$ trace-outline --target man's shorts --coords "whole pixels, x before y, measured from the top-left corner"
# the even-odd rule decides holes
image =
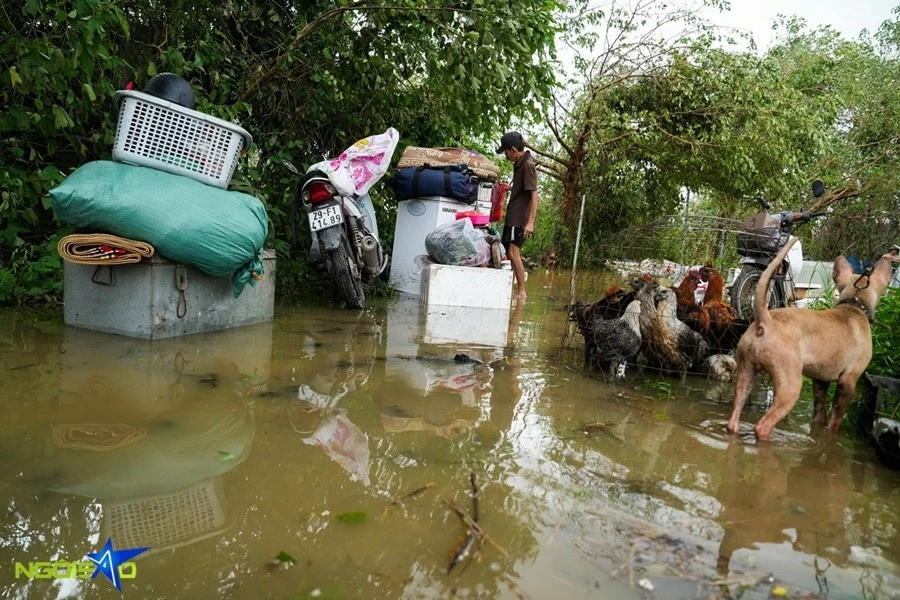
[[[510,244],[513,244],[520,248],[521,248],[524,242],[525,234],[525,227],[516,227],[504,226],[501,237],[501,241],[505,248],[509,248]]]

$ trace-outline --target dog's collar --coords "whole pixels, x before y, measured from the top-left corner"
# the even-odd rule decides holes
[[[870,314],[869,310],[862,303],[856,295],[855,295],[847,299],[838,301],[835,306],[845,304],[857,307],[864,312],[868,321],[872,323],[874,319]]]

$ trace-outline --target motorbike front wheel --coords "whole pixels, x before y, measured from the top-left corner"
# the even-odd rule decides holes
[[[365,307],[365,300],[361,277],[354,258],[349,242],[342,232],[340,246],[326,253],[326,265],[329,273],[340,295],[346,303],[348,308],[361,309]]]
[[[755,293],[762,271],[756,267],[745,265],[732,286],[730,295],[731,305],[735,310],[738,318],[748,320],[755,319]],[[783,293],[776,281],[771,280],[766,295],[767,304],[770,309],[784,306]]]

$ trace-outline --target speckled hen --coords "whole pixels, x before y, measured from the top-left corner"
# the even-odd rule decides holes
[[[642,329],[645,339],[644,347],[649,362],[658,364],[661,369],[670,372],[685,373],[696,366],[698,371],[703,360],[708,354],[708,347],[701,335],[676,318],[677,304],[675,293],[671,288],[660,287],[652,295],[656,307],[652,326],[646,332]],[[645,305],[642,303],[642,314]],[[653,354],[653,360],[649,355]]]
[[[629,303],[622,317],[609,320],[593,321],[585,333],[585,360],[588,365],[595,364],[613,375],[622,374],[626,364],[635,362],[640,353],[641,347],[641,336],[639,322],[639,318],[641,311],[641,303],[635,300]]]

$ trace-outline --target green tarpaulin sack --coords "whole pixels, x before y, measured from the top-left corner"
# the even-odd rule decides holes
[[[107,161],[96,161],[84,165],[71,174],[60,186],[50,191],[54,210],[59,219],[81,230],[108,233],[152,244],[158,253],[172,261],[192,265],[213,276],[232,278],[232,290],[236,298],[247,283],[256,284],[253,274],[263,275],[263,266],[259,256],[267,234],[267,215],[260,200],[247,194],[215,188],[186,177],[148,168]]]

